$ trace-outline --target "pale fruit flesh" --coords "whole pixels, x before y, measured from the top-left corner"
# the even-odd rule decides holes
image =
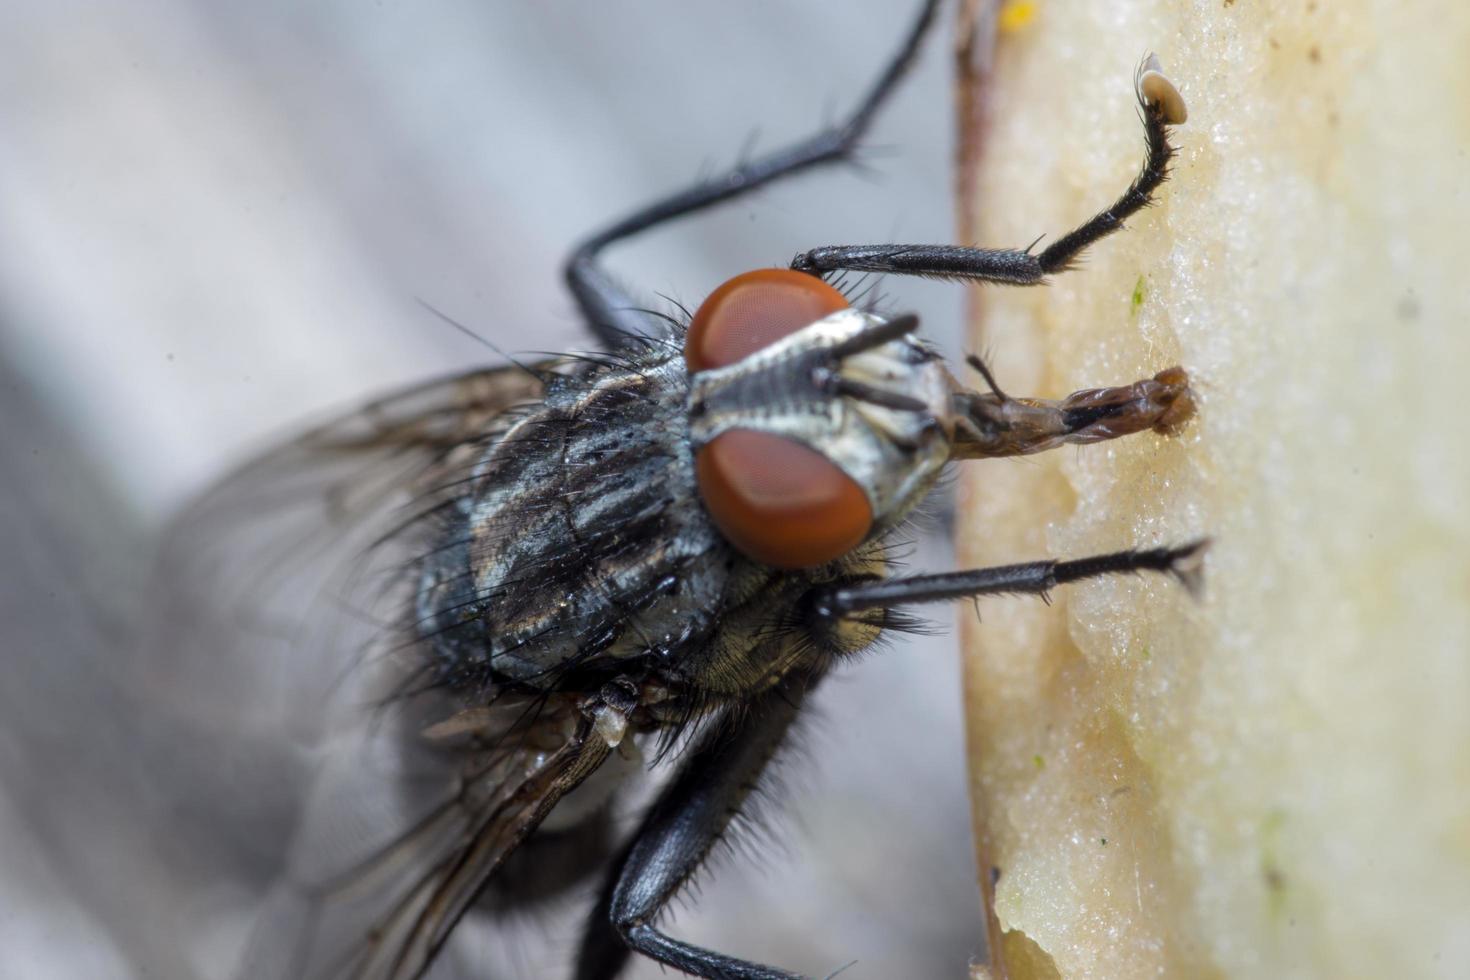
[[[1033,3],[1001,23],[979,168],[966,178],[976,212],[963,217],[983,244],[1014,245],[1061,234],[1118,195],[1142,161],[1132,73],[1150,50],[1188,103],[1188,122],[1173,131],[1180,153],[1158,203],[1043,289],[981,289],[971,336],[1009,393],[1045,396],[1133,381],[1179,363],[1192,375],[1199,415],[1175,438],[1148,434],[1023,461],[967,464],[960,489],[960,561],[966,567],[1212,538],[1202,602],[1162,577],[1108,579],[1057,591],[1051,606],[1024,599],[986,600],[964,631],[976,834],[1004,937],[994,974],[1016,977],[1458,977],[1470,962],[1470,434],[1460,404],[1470,364],[1470,74],[1470,6],[1353,1],[1292,3],[1127,1],[1105,4]]]

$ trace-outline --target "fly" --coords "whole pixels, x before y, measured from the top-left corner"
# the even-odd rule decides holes
[[[1147,145],[1142,171],[1114,203],[1040,251],[933,245],[851,245],[811,248],[783,267],[734,275],[683,320],[643,311],[605,273],[600,255],[612,243],[808,169],[846,161],[914,60],[939,4],[930,0],[855,112],[834,128],[656,202],[584,241],[565,265],[567,285],[604,352],[479,370],[390,396],[251,463],[194,505],[167,557],[181,645],[220,645],[219,622],[247,623],[265,675],[281,677],[280,729],[303,744],[321,744],[297,837],[285,851],[290,873],[269,900],[248,951],[247,975],[420,977],[466,918],[562,891],[606,868],[575,962],[580,980],[612,980],[634,952],[698,977],[785,978],[796,975],[684,943],[662,928],[663,913],[730,824],[817,684],[835,664],[908,625],[916,605],[1002,593],[1038,594],[1093,576],[1149,571],[1198,587],[1203,541],[938,574],[894,574],[892,539],[949,465],[1178,428],[1195,410],[1186,373],[1176,366],[1133,384],[1077,392],[1059,401],[1009,396],[978,358],[968,361],[984,387],[965,386],[916,334],[917,318],[859,308],[832,280],[850,272],[1039,286],[1149,203],[1173,156],[1168,129],[1184,121],[1184,103],[1152,57],[1134,78]],[[614,840],[608,802],[648,758],[672,774],[630,839]],[[221,567],[246,585],[229,592],[208,585]],[[289,531],[264,532],[250,515],[282,516]],[[327,695],[352,719],[339,725]]]

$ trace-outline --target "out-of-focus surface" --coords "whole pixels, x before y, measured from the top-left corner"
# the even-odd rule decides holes
[[[783,5],[491,5],[449,1],[424,5],[153,3],[116,8],[82,3],[12,5],[0,43],[0,344],[3,353],[5,677],[0,706],[0,975],[22,977],[229,974],[231,964],[206,955],[239,939],[177,935],[201,906],[228,905],[232,882],[215,879],[207,895],[181,891],[169,865],[172,800],[130,776],[158,747],[138,739],[142,705],[113,697],[128,664],[116,632],[146,574],[148,537],[192,490],[309,415],[495,357],[424,309],[428,303],[509,352],[588,347],[558,277],[568,245],[629,208],[736,159],[753,134],[756,149],[777,147],[845,108],[888,54],[911,13],[904,4]],[[831,680],[803,753],[786,768],[792,819],[775,818],[786,844],[757,863],[727,859],[672,921],[679,937],[818,974],[857,959],[856,976],[955,976],[982,947],[971,863],[953,639],[908,639]],[[951,239],[947,39],[941,36],[874,132],[876,179],[817,174],[615,249],[612,267],[653,302],[661,292],[693,304],[729,274],[783,262],[800,249],[835,242]],[[953,287],[894,281],[884,285],[895,306],[919,311],[941,344],[956,340],[960,297]],[[573,937],[552,931],[518,954],[537,976],[564,963]],[[925,548],[914,560],[943,567],[944,549]]]
[[[1470,247],[1469,10],[1444,3],[1201,3],[1034,4],[1001,39],[983,167],[977,175],[982,238],[1008,244],[1063,231],[1113,198],[1138,169],[1141,148],[1129,77],[1145,50],[1156,50],[1190,106],[1173,178],[1153,208],[1044,291],[984,291],[976,331],[1007,391],[1054,396],[1088,385],[1125,383],[1179,362],[1193,374],[1200,414],[1179,439],[1144,436],[970,472],[961,487],[962,564],[1072,555],[1213,536],[1201,605],[1158,578],[1107,580],[1058,591],[1054,605],[990,602],[966,646],[979,833],[998,874],[995,909],[1005,930],[1010,976],[1457,977],[1470,960],[1470,468],[1459,401],[1470,366],[1470,298],[1462,266]]]

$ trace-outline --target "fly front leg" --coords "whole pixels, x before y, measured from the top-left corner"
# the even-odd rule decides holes
[[[700,865],[731,822],[783,740],[807,693],[805,682],[787,682],[758,697],[750,707],[723,721],[706,735],[655,804],[604,887],[582,943],[576,976],[580,980],[612,980],[626,963],[630,948],[693,976],[726,980],[801,980],[797,974],[735,958],[673,939],[655,927],[656,919]]]
[[[937,602],[999,594],[1031,594],[1045,598],[1056,586],[1106,575],[1152,572],[1170,575],[1196,596],[1202,588],[1202,559],[1209,540],[1199,540],[1182,546],[1128,550],[1068,561],[1046,560],[1012,565],[892,579],[880,579],[821,587],[809,599],[809,607],[820,620],[832,622],[867,609],[890,609],[897,606]]]
[[[1154,193],[1167,178],[1169,164],[1175,152],[1168,135],[1169,128],[1185,121],[1186,112],[1182,98],[1161,70],[1155,57],[1148,57],[1134,79],[1145,131],[1146,156],[1140,173],[1116,201],[1038,253],[1029,248],[980,248],[946,245],[891,244],[826,246],[801,253],[792,260],[790,268],[820,276],[839,271],[849,271],[1019,285],[1041,285],[1048,275],[1072,269],[1085,248],[1121,228],[1126,219],[1151,203]]]
[[[774,181],[817,167],[850,161],[875,117],[914,62],[924,37],[933,23],[940,0],[922,0],[919,13],[897,51],[850,115],[844,120],[793,145],[741,165],[659,200],[590,237],[574,250],[565,267],[566,282],[592,331],[610,348],[626,344],[630,336],[646,333],[651,322],[609,275],[600,261],[601,252],[610,244],[672,220],[748,194]]]

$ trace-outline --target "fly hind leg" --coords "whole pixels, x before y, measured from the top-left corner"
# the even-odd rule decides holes
[[[600,253],[612,243],[677,218],[747,194],[774,181],[807,169],[849,161],[876,115],[912,65],[924,37],[933,22],[940,0],[924,0],[919,14],[901,46],[853,112],[845,120],[802,141],[691,186],[647,206],[588,238],[573,251],[564,268],[565,279],[589,327],[609,349],[627,344],[630,337],[646,334],[652,323],[607,273],[600,261]]]
[[[709,732],[656,802],[607,881],[585,933],[578,959],[577,980],[611,980],[620,973],[632,949],[692,976],[729,980],[801,980],[798,974],[742,960],[673,939],[655,926],[659,915],[697,869],[731,822],[789,730],[807,691],[799,684],[787,683],[764,694],[735,720],[727,719]]]

